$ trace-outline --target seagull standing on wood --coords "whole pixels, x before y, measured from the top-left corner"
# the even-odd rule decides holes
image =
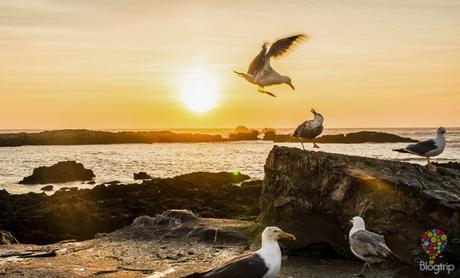
[[[445,137],[446,129],[442,127],[439,127],[435,138],[425,141],[414,144],[411,144],[404,148],[398,149],[393,149],[393,151],[404,153],[409,153],[414,154],[420,156],[426,157],[428,162],[427,167],[431,169],[435,169],[436,167],[430,163],[430,157],[436,156],[442,153],[444,150],[446,143]]]
[[[357,257],[365,262],[363,267],[359,273],[353,276],[362,276],[363,273],[366,267],[367,266],[371,267],[371,264],[383,262],[389,255],[391,255],[398,258],[389,248],[385,243],[384,236],[379,234],[368,231],[365,228],[365,224],[364,219],[358,216],[354,216],[350,222],[354,223],[349,233],[349,242],[352,253]]]
[[[270,59],[283,56],[292,47],[294,43],[303,40],[307,38],[307,36],[303,34],[300,34],[292,36],[286,38],[280,39],[275,42],[268,48],[268,44],[264,43],[260,52],[253,60],[248,69],[247,73],[245,73],[234,71],[235,73],[244,78],[249,82],[258,86],[259,87],[258,91],[269,95],[273,97],[277,97],[272,93],[264,90],[265,86],[280,84],[287,84],[294,90],[296,89],[292,84],[291,80],[288,76],[284,76],[275,71],[270,64]]]
[[[285,232],[277,227],[266,227],[262,234],[262,247],[256,252],[236,258],[228,262],[223,265],[201,273],[196,273],[189,275],[183,278],[232,278],[236,277],[255,278],[276,278],[281,266],[281,251],[277,241],[282,238],[285,238],[295,240],[295,236]]]
[[[324,117],[319,113],[318,113],[313,109],[311,109],[312,114],[313,113],[314,117],[312,120],[308,120],[299,125],[293,133],[292,136],[297,138],[308,139],[312,139],[312,140],[322,133],[323,129],[323,127]],[[319,148],[319,147],[314,141],[313,143],[313,147],[315,148]],[[303,143],[301,141],[302,147],[305,150]]]

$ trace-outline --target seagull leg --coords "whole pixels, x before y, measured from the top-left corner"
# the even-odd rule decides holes
[[[319,149],[320,148],[315,142],[311,142],[313,143],[313,148],[315,148]]]
[[[365,269],[368,264],[369,263],[365,262],[361,270],[358,274],[353,274],[353,276],[358,277],[364,276],[363,275],[363,273]]]
[[[427,169],[434,171],[438,170],[437,169],[436,166],[434,166],[431,162],[429,157],[427,157],[427,166],[426,164]]]
[[[301,142],[303,150],[305,151],[304,145],[303,142]]]
[[[276,95],[270,92],[264,90],[263,87],[259,87],[258,90],[258,92],[267,94],[273,97],[276,97]]]

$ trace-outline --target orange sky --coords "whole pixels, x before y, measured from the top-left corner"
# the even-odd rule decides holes
[[[375,127],[460,126],[460,2],[456,1],[224,1],[153,1],[149,0],[121,1],[106,0],[90,1],[37,0],[33,1],[12,0],[0,2],[0,129],[55,128],[160,128],[231,127],[241,124],[254,127],[292,127],[310,117],[310,107],[314,107],[324,115],[326,127]],[[291,77],[297,91],[291,91],[288,86],[272,87],[278,99],[257,93],[254,87],[232,73],[233,68],[244,72],[263,42],[298,32],[308,33],[312,39],[298,47],[287,56],[271,63],[276,70]],[[179,96],[185,79],[194,71],[204,72],[215,80],[219,99],[215,108],[200,115],[189,110]]]

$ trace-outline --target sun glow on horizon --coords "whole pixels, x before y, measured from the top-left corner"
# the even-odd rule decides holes
[[[182,80],[182,85],[179,92],[180,94],[180,98],[187,108],[193,112],[201,114],[207,112],[212,109],[215,108],[219,100],[219,95],[218,88],[216,80],[213,75],[206,72],[194,72],[189,74]]]

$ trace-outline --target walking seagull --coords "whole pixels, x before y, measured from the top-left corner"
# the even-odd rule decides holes
[[[349,233],[349,240],[350,248],[353,254],[357,257],[365,262],[363,267],[359,273],[353,276],[362,276],[363,273],[366,267],[367,266],[371,267],[371,264],[383,262],[389,255],[391,255],[399,259],[389,248],[385,243],[384,238],[382,235],[365,230],[365,224],[363,218],[356,216],[349,221],[354,224]]]
[[[414,144],[411,144],[404,148],[398,149],[393,149],[393,151],[404,153],[409,153],[424,157],[426,157],[428,162],[427,167],[431,169],[435,169],[436,167],[430,163],[430,157],[436,156],[442,153],[444,150],[446,142],[445,137],[446,129],[442,127],[439,127],[435,138],[425,141]]]
[[[313,113],[314,117],[312,120],[308,120],[299,125],[293,133],[292,136],[297,138],[308,139],[312,139],[312,140],[322,133],[323,129],[323,127],[324,117],[319,113],[318,113],[313,109],[311,109],[312,114]],[[313,140],[313,147],[315,148],[319,148],[319,147]],[[303,143],[301,141],[302,147],[305,150]]]
[[[281,266],[281,252],[277,240],[284,238],[295,240],[295,236],[285,232],[277,227],[266,227],[262,234],[262,247],[257,252],[233,259],[223,265],[201,273],[196,273],[189,275],[183,278],[231,278],[235,277],[256,278],[276,278]]]
[[[294,90],[296,89],[292,84],[291,80],[288,76],[284,76],[275,71],[270,64],[270,59],[273,58],[280,57],[287,53],[289,49],[291,49],[294,43],[307,39],[307,36],[303,34],[300,34],[292,36],[286,38],[280,39],[275,42],[268,48],[268,44],[264,43],[260,52],[252,61],[246,73],[235,71],[233,72],[245,79],[249,82],[258,86],[258,91],[269,95],[276,98],[276,95],[265,90],[264,87],[267,86],[286,83]]]

